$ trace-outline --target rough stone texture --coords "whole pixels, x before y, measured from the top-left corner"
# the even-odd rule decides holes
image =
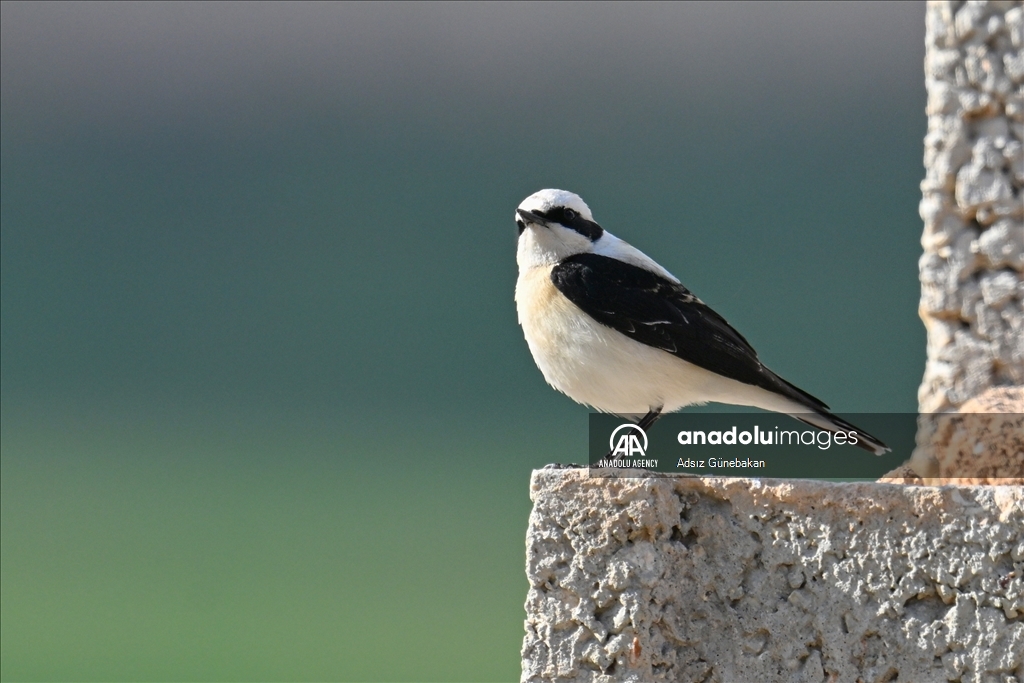
[[[923,417],[919,422],[918,447],[905,467],[922,479],[904,482],[937,485],[952,483],[967,484],[1024,485],[1024,387],[995,387],[964,403],[957,413]],[[894,472],[886,477],[908,476]]]
[[[529,584],[522,681],[830,682],[913,681],[1024,681],[1024,487],[930,487],[791,481],[695,478],[590,478],[586,469],[547,469],[533,472],[531,494],[534,501],[527,537],[527,569]]]
[[[918,399],[921,413],[951,411],[989,386],[1024,384],[1024,177],[1024,7],[1018,2],[931,2],[927,4],[925,78],[927,93],[928,132],[924,140],[926,176],[922,184],[923,254],[919,262],[922,293],[919,312],[928,331],[927,364]]]
[[[923,485],[923,481],[921,477],[908,463],[905,463],[886,474],[878,480],[881,483],[900,484]]]

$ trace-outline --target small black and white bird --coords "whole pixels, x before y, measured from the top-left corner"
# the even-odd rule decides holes
[[[607,413],[644,416],[637,424],[648,429],[662,414],[689,405],[711,402],[749,406],[786,414],[827,432],[857,432],[858,445],[878,455],[890,450],[884,443],[829,412],[827,405],[767,369],[747,340],[658,263],[597,225],[588,206],[576,193],[546,188],[527,197],[516,210],[515,218],[519,231],[517,257],[519,272],[515,296],[519,320],[534,359],[549,384],[576,401]]]

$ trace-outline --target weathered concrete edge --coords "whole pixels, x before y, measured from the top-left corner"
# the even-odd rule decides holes
[[[587,469],[546,469],[533,472],[527,570],[531,585],[523,653],[523,681],[702,680],[851,680],[899,675],[900,680],[972,680],[992,673],[1024,680],[1024,633],[1024,563],[1024,486],[911,486],[883,483],[837,483],[797,480],[683,477],[591,478]],[[740,547],[748,532],[771,540],[753,549]],[[677,543],[681,517],[691,542]],[[771,624],[770,613],[794,612]],[[708,646],[709,634],[720,640],[720,650]]]

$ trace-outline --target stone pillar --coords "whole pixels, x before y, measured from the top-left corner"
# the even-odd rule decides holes
[[[919,212],[924,222],[920,268],[922,291],[919,311],[928,332],[927,363],[919,395],[919,408],[922,413],[950,412],[991,386],[1024,385],[1024,200],[1024,9],[1019,2],[965,2],[933,1],[927,4],[925,74],[928,122],[924,158],[926,169]]]

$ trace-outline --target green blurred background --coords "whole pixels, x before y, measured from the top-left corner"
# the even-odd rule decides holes
[[[523,569],[531,468],[586,458],[587,410],[545,386],[516,324],[513,209],[523,197],[545,186],[578,191],[604,227],[653,255],[746,335],[773,369],[843,412],[913,411],[924,358],[924,334],[916,315],[923,104],[923,4],[360,4],[23,4],[2,4],[2,363],[0,674],[4,680],[215,680],[516,681],[526,585]]]

